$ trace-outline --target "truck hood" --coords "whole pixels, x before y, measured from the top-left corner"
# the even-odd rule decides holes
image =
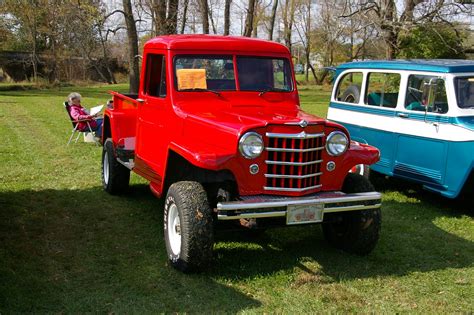
[[[203,123],[220,127],[231,133],[239,135],[247,130],[266,126],[272,124],[298,124],[304,120],[308,124],[327,124],[326,120],[316,116],[307,113],[299,109],[274,108],[262,107],[233,107],[220,110],[198,111],[188,111],[184,113],[186,117],[187,125],[193,125],[193,122],[199,123]]]

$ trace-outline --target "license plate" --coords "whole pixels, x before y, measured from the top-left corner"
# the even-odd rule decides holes
[[[317,223],[323,221],[323,216],[324,204],[313,204],[311,205],[292,205],[287,207],[287,224],[290,225],[294,224]]]

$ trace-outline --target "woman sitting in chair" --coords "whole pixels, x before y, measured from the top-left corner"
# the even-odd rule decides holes
[[[96,117],[100,114],[90,115],[89,113],[85,108],[81,106],[81,94],[74,92],[68,95],[68,101],[70,108],[70,114],[73,119],[78,122],[78,130],[83,131],[89,131],[89,128],[87,124],[88,122],[90,127],[97,137],[101,137],[102,133],[102,125],[103,119]]]

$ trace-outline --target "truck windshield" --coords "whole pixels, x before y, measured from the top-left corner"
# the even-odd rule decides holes
[[[456,95],[458,107],[463,108],[474,108],[474,76],[469,76],[465,77],[456,77],[454,80]]]
[[[237,67],[240,90],[247,91],[258,91],[263,92],[274,91],[285,92],[292,91],[293,88],[291,70],[289,62],[287,59],[274,58],[268,57],[255,57],[239,56],[237,59]]]
[[[200,56],[177,56],[174,63],[175,71],[175,85],[179,91],[201,91],[205,90],[218,91],[236,90],[233,60],[232,56]]]

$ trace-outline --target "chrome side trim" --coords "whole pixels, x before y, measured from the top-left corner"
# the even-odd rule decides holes
[[[310,152],[322,150],[326,147],[322,146],[324,147],[318,147],[306,149],[299,149],[283,148],[279,148],[267,147],[266,149],[267,151],[280,152]]]
[[[266,164],[281,165],[300,166],[304,166],[308,165],[317,164],[323,162],[323,160],[318,160],[307,162],[288,162],[274,161],[266,160],[265,162]]]
[[[294,188],[276,187],[264,187],[264,190],[271,191],[291,192],[301,192],[305,191],[322,187],[322,186],[320,183],[319,185],[311,186],[303,188]]]
[[[280,178],[299,179],[303,179],[318,176],[323,174],[322,172],[318,172],[318,173],[309,174],[305,175],[289,175],[271,174],[265,174],[265,177],[268,178]]]
[[[266,136],[270,138],[276,138],[295,139],[306,139],[315,138],[324,137],[325,133],[309,134],[304,131],[303,131],[297,134],[277,133],[266,133]]]

